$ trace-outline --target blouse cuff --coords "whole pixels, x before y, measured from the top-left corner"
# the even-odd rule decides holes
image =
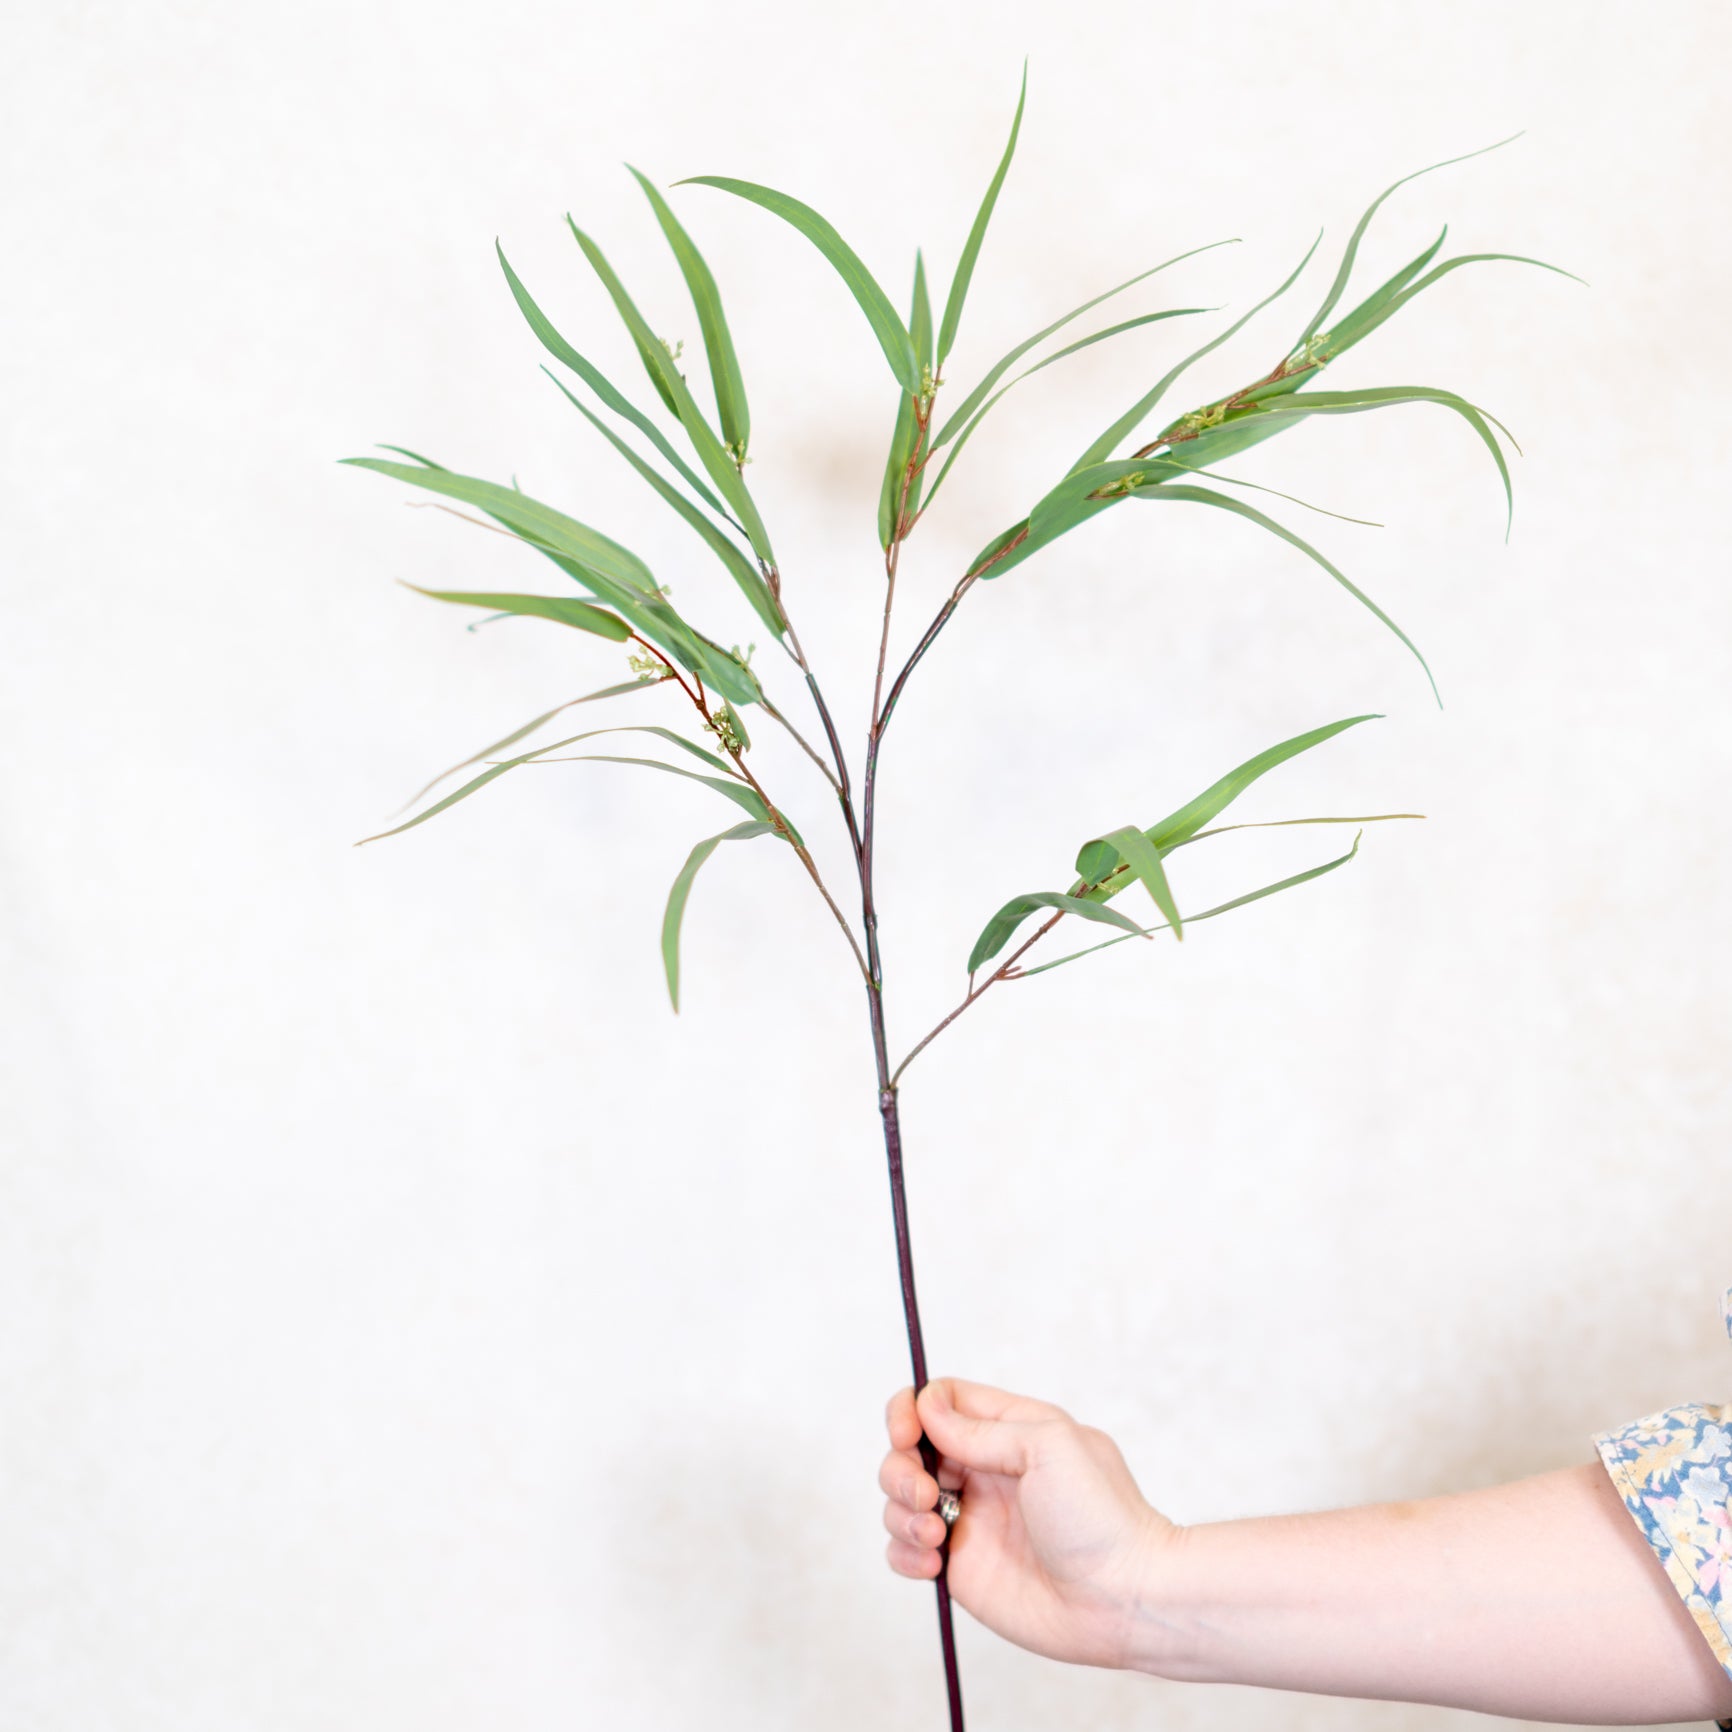
[[[1593,1437],[1602,1461],[1625,1504],[1724,1670],[1732,1676],[1732,1485],[1732,1407],[1690,1405],[1671,1408]]]

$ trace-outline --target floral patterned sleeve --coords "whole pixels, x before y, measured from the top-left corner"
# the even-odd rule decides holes
[[[1594,1437],[1601,1458],[1623,1500],[1723,1668],[1732,1676],[1732,1451],[1732,1406],[1687,1405],[1667,1409]],[[1732,1291],[1722,1301],[1728,1332],[1732,1335]]]

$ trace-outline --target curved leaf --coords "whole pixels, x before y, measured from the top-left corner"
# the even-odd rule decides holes
[[[1012,349],[993,366],[940,428],[932,441],[933,451],[947,443],[968,422],[1000,377],[1026,353],[1067,324],[1096,306],[1175,264],[1219,246],[1238,243],[1236,237],[1192,249],[1143,272],[1073,309]]]
[[[341,459],[348,465],[366,469],[476,505],[517,530],[596,573],[643,594],[656,595],[658,587],[647,565],[622,545],[583,524],[513,488],[446,470],[418,467],[367,457]]]
[[[977,940],[968,960],[968,972],[972,974],[987,961],[1000,952],[1023,920],[1036,909],[1049,908],[1075,914],[1084,919],[1120,927],[1132,935],[1141,935],[1141,929],[1125,916],[1099,903],[1056,892],[1022,894],[1006,903],[989,921]]]
[[[490,609],[499,614],[540,617],[619,642],[630,639],[632,629],[626,622],[607,612],[571,597],[553,597],[516,593],[448,591],[427,589],[417,585],[405,584],[407,588],[430,598],[452,603]]]
[[[952,449],[927,493],[928,504],[936,495],[943,481],[968,440],[987,414],[1014,386],[1050,365],[1091,346],[1133,329],[1171,318],[1218,310],[1214,308],[1182,308],[1165,310],[1139,316],[1104,329],[1059,350],[1019,373],[985,402],[962,429]]]
[[[663,597],[643,563],[623,548],[517,490],[440,469],[412,468],[367,458],[340,461],[384,473],[478,505],[514,537],[552,560],[561,570],[629,622],[643,638],[659,646],[689,671],[698,674],[734,703],[752,704],[762,700],[762,691],[750,669],[723,648],[693,629]]]
[[[937,348],[937,361],[940,366],[953,345],[979,252],[997,200],[1015,152],[1026,99],[1028,62],[1025,58],[1019,98],[1008,142],[971,227],[947,297]]]
[[[780,639],[786,629],[780,608],[761,573],[724,532],[587,408],[550,370],[544,370],[570,402],[598,430],[716,554],[763,623]]]
[[[1305,540],[1249,505],[1210,490],[1189,485],[1160,484],[1137,490],[1133,497],[1145,500],[1162,499],[1193,502],[1228,511],[1256,524],[1299,550],[1324,570],[1401,641],[1419,663],[1441,709],[1441,698],[1429,666],[1419,649],[1393,619],[1331,562]]]
[[[1374,713],[1349,717],[1286,739],[1244,761],[1180,807],[1142,832],[1149,842],[1162,856],[1208,833],[1205,827],[1264,775],[1289,760],[1366,721],[1382,718]],[[1122,853],[1109,837],[1084,844],[1074,864],[1081,880],[1070,893],[1086,897],[1112,897],[1131,882],[1129,867],[1119,865],[1114,857]]]
[[[1561,275],[1587,287],[1586,281],[1574,273],[1541,260],[1525,256],[1499,253],[1481,253],[1455,256],[1436,266],[1420,278],[1397,291],[1373,318],[1368,315],[1363,327],[1354,329],[1355,340],[1398,311],[1402,306],[1453,270],[1467,265],[1485,262],[1518,262]]]
[[[433,778],[410,798],[400,810],[412,806],[448,777],[490,758],[532,734],[569,708],[643,689],[652,689],[667,682],[665,677],[643,676],[586,694],[556,706]]]
[[[1104,461],[1119,442],[1138,427],[1173,382],[1194,363],[1226,342],[1260,312],[1287,291],[1309,263],[1321,239],[1321,233],[1282,284],[1219,335],[1182,360],[1113,424],[1073,463],[1070,473],[1074,474]]]
[[[757,555],[772,567],[776,562],[766,529],[739,470],[699,409],[671,355],[645,320],[597,244],[575,224],[568,212],[566,220],[578,244],[608,292],[639,349],[648,370],[658,382],[711,480],[738,516]]]
[[[1272,895],[1318,878],[1348,863],[1357,854],[1360,838],[1356,836],[1353,846],[1346,854],[1322,865],[1284,879],[1187,918],[1191,924],[1216,917]],[[1126,940],[1119,938],[1105,941],[1081,951],[1020,971],[1025,978],[1069,963]],[[1146,929],[1138,929],[1136,936],[1150,937],[1168,927],[1164,925]]]
[[[1178,938],[1183,941],[1183,924],[1162,864],[1161,850],[1140,829],[1130,825],[1109,833],[1094,843],[1084,845],[1083,855],[1097,848],[1110,849],[1115,857],[1122,860],[1129,875],[1142,883]]]
[[[640,430],[710,507],[726,516],[726,507],[677,453],[658,427],[617,390],[605,376],[569,344],[546,317],[516,275],[496,241],[496,249],[511,291],[532,330],[551,354],[578,373],[608,408]]]
[[[908,476],[908,466],[914,459],[919,433],[917,397],[904,393],[900,400],[881,488],[878,515],[878,530],[881,547],[888,551],[902,518],[910,522],[917,513],[921,481],[920,473]],[[918,359],[929,366],[932,349],[932,319],[922,256],[917,249],[911,308],[910,333]]]
[[[755,183],[719,176],[695,176],[674,184],[710,185],[762,206],[792,225],[815,245],[841,277],[865,315],[901,388],[906,392],[918,395],[921,389],[920,369],[911,338],[881,287],[834,227],[813,208],[790,196]]]
[[[1298,343],[1303,344],[1319,331],[1342,295],[1351,275],[1359,245],[1380,205],[1398,189],[1412,180],[1441,168],[1463,162],[1497,149],[1521,136],[1520,132],[1492,145],[1430,165],[1400,178],[1377,197],[1365,211],[1351,236],[1335,278],[1321,305],[1302,333]]]
[[[705,260],[657,188],[641,172],[628,164],[628,169],[643,190],[674,253],[689,290],[700,325],[711,374],[724,441],[740,463],[744,461],[750,430],[749,411],[737,357],[714,279]]]
[[[774,822],[768,809],[753,790],[741,782],[706,776],[658,761],[625,756],[598,754],[579,754],[561,758],[536,757],[528,761],[543,764],[578,762],[606,762],[654,769],[702,783],[733,801],[755,819],[774,827]],[[789,822],[786,833],[798,844],[801,838]]]
[[[701,841],[692,850],[670,889],[661,931],[661,949],[671,1002],[677,1014],[679,1007],[679,937],[685,909],[697,871],[722,842],[746,840],[775,832],[769,823],[750,821]]]
[[[1513,488],[1507,462],[1487,422],[1490,417],[1457,394],[1437,388],[1404,386],[1394,386],[1333,393],[1311,391],[1269,404],[1259,410],[1259,414],[1279,418],[1300,418],[1317,414],[1349,414],[1366,412],[1413,402],[1434,402],[1457,413],[1476,433],[1491,454],[1507,496],[1506,541],[1513,523]],[[1498,427],[1515,442],[1500,422]]]

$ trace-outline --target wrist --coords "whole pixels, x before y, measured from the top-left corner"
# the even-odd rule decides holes
[[[1196,1610],[1197,1598],[1190,1585],[1197,1574],[1199,1548],[1206,1545],[1206,1530],[1184,1527],[1150,1512],[1153,1518],[1139,1548],[1138,1561],[1121,1614],[1122,1668],[1168,1679],[1200,1680],[1204,1678],[1202,1628]]]

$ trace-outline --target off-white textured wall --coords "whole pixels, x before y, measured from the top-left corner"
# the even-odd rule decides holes
[[[358,1],[275,8],[138,2],[35,7],[10,24],[4,95],[4,726],[0,776],[0,1725],[7,1732],[455,1732],[472,1728],[938,1728],[942,1714],[930,1597],[883,1570],[874,1479],[881,1402],[905,1372],[861,1002],[836,935],[787,859],[743,849],[710,865],[689,913],[687,1009],[668,1015],[654,947],[665,887],[692,840],[721,826],[709,796],[601,766],[518,776],[408,839],[350,851],[424,777],[551,703],[624,674],[606,646],[529,625],[477,633],[392,581],[499,587],[540,577],[532,562],[332,460],[389,439],[547,494],[625,537],[726,634],[752,622],[549,388],[491,255],[496,233],[547,305],[627,380],[634,369],[560,222],[577,212],[672,334],[697,335],[623,157],[657,177],[732,172],[811,197],[903,298],[916,240],[945,282],[1032,55],[1030,111],[954,359],[957,387],[1038,323],[1142,266],[1226,234],[1246,239],[1154,281],[1125,305],[1249,304],[1398,173],[1527,128],[1518,145],[1403,190],[1371,237],[1367,282],[1451,224],[1452,246],[1539,254],[1593,285],[1496,265],[1454,276],[1341,366],[1349,382],[1439,382],[1488,403],[1524,443],[1511,544],[1485,453],[1441,412],[1309,424],[1234,468],[1387,528],[1358,529],[1277,506],[1378,595],[1429,652],[1449,707],[1439,713],[1405,653],[1300,557],[1213,513],[1119,511],[974,597],[904,707],[887,754],[882,892],[898,1045],[950,1005],[977,925],[1010,892],[1061,882],[1078,838],[1171,806],[1256,748],[1342,714],[1388,713],[1259,790],[1246,815],[1415,808],[1430,822],[1372,830],[1351,870],[1155,950],[1130,948],[988,1000],[910,1073],[905,1100],[923,1292],[938,1365],[1048,1395],[1117,1433],[1149,1493],[1180,1520],[1430,1493],[1584,1460],[1591,1429],[1729,1385],[1714,1300],[1732,1271],[1727,896],[1732,594],[1717,503],[1728,460],[1723,6],[1519,3],[877,8]],[[871,521],[891,391],[866,327],[813,252],[763,212],[694,188],[674,195],[720,275],[753,395],[757,488],[807,637],[857,734],[879,587]],[[1203,332],[1162,325],[1043,375],[998,412],[910,549],[903,634],[1096,429]],[[1013,1652],[964,1621],[971,1726],[1444,1730],[1467,1716],[1076,1674]],[[1325,857],[1330,836],[1299,831],[1186,864],[1191,906]],[[1191,402],[1270,364],[1321,290],[1323,263],[1293,300],[1197,372]],[[760,755],[839,873],[822,788],[770,740]]]

